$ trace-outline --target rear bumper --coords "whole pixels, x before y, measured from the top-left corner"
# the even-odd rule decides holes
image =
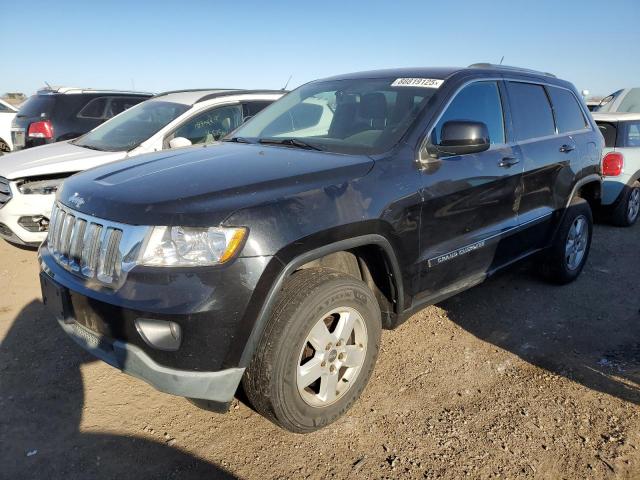
[[[620,201],[627,185],[631,178],[630,174],[612,178],[605,178],[602,185],[602,205],[606,207],[608,206],[615,208]]]
[[[128,374],[143,380],[159,390],[166,393],[189,398],[209,400],[215,402],[226,404],[232,401],[243,374],[245,368],[231,368],[214,372],[202,372],[174,369],[163,366],[155,362],[143,351],[134,345],[116,340],[111,340],[90,330],[71,319],[64,320],[58,319],[60,326],[75,342],[91,354]]]

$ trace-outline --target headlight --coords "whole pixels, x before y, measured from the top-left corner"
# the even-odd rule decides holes
[[[19,191],[23,194],[37,194],[46,195],[50,194],[55,193],[62,183],[63,183],[64,179],[50,179],[48,180],[43,180],[31,181],[27,180],[22,182],[18,186]]]
[[[207,228],[179,227],[154,227],[141,259],[140,264],[150,266],[203,266],[221,264],[233,258],[240,250],[244,242],[248,230],[242,227],[238,228],[217,227]]]

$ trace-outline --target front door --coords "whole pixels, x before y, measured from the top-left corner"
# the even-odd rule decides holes
[[[503,257],[508,249],[498,248],[516,227],[522,167],[518,150],[509,143],[506,131],[501,89],[497,81],[481,81],[470,84],[461,90],[445,110],[429,137],[426,152],[429,157],[423,172],[423,203],[420,234],[421,270],[419,302],[434,299],[478,279],[484,278],[484,274],[509,260]],[[449,156],[439,156],[432,145],[438,144],[442,127],[446,121],[468,120],[486,123],[489,130],[491,148],[483,153]]]

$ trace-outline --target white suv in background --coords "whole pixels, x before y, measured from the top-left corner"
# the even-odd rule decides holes
[[[0,99],[0,156],[7,153],[11,152],[13,149],[11,138],[11,124],[18,110],[8,103]]]
[[[12,243],[24,245],[37,245],[45,239],[48,228],[49,217],[57,189],[65,179],[75,173],[107,163],[142,154],[166,149],[213,143],[234,130],[247,119],[282,96],[286,92],[262,90],[184,90],[162,93],[127,110],[78,138],[19,151],[3,157],[0,161],[0,237]]]

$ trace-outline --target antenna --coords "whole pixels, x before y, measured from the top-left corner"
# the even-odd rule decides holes
[[[135,91],[135,82],[133,78],[130,78],[132,90]]]
[[[46,81],[44,81],[45,85],[51,90],[53,90],[53,89],[50,84]]]
[[[286,90],[289,83],[292,78],[292,76],[291,74],[287,81],[285,85],[281,90],[284,91]]]
[[[502,65],[503,64],[504,56],[504,54],[501,58],[500,63],[499,61],[499,65]]]

